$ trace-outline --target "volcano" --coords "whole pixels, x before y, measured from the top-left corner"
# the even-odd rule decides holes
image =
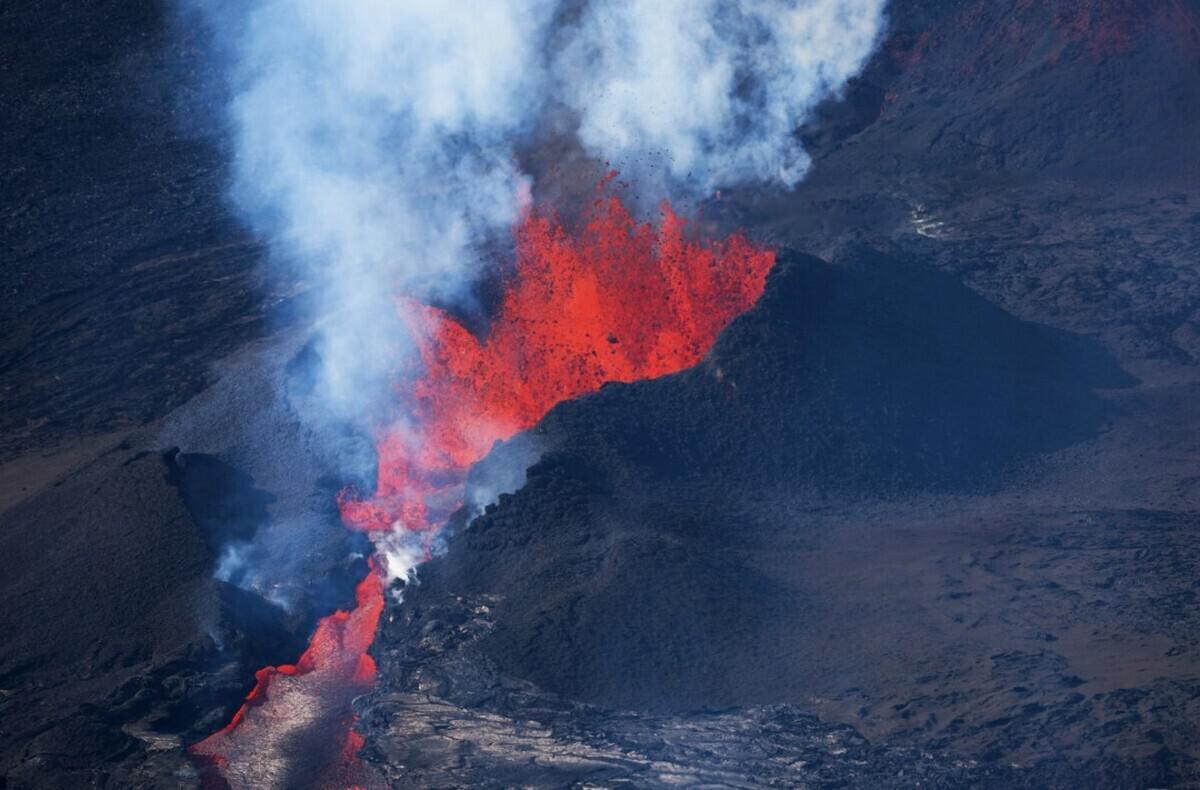
[[[0,8],[9,48],[3,85],[6,284],[0,303],[0,788],[573,786],[1188,787],[1200,782],[1200,622],[1196,609],[1200,454],[1200,155],[1200,6],[1193,0],[891,0],[886,32],[860,73],[797,125],[813,167],[795,188],[746,183],[673,205],[648,181],[627,184],[577,139],[577,118],[555,106],[513,158],[531,184],[514,226],[480,244],[481,277],[459,301],[397,289],[382,299],[410,352],[365,343],[355,352],[389,373],[387,408],[349,418],[324,407],[319,377],[331,347],[312,340],[321,286],[282,268],[228,203],[229,140],[211,110],[227,98],[201,77],[212,70],[210,32],[160,2]],[[552,21],[568,29],[586,2]]]
[[[664,203],[660,227],[637,224],[619,198],[604,190],[614,173],[602,183],[591,211],[574,234],[549,217],[529,215],[517,233],[516,271],[486,338],[481,342],[442,310],[417,307],[421,373],[413,389],[418,432],[408,425],[380,431],[377,493],[366,501],[345,490],[338,496],[342,518],[351,529],[379,533],[392,530],[433,536],[444,521],[429,504],[440,499],[442,507],[462,508],[465,472],[495,443],[530,427],[554,404],[600,388],[606,382],[655,378],[696,364],[728,321],[755,303],[775,256],[737,236],[709,246],[684,239],[685,222]],[[210,785],[236,787],[293,784],[316,774],[318,785],[365,786],[373,782],[355,758],[362,739],[353,731],[352,700],[372,687],[377,670],[369,652],[384,604],[383,569],[374,564],[356,591],[356,608],[323,618],[298,663],[259,669],[253,689],[227,726],[188,749]],[[300,743],[309,743],[303,763],[290,758]],[[391,572],[407,578],[410,567]],[[385,547],[384,563],[395,561]]]

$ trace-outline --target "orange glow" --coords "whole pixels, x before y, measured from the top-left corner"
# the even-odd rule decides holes
[[[532,426],[555,404],[597,390],[605,382],[626,382],[663,376],[697,364],[729,321],[752,306],[761,294],[775,253],[756,246],[739,234],[715,243],[688,239],[686,222],[664,202],[659,224],[639,224],[618,198],[602,190],[578,232],[571,232],[552,215],[532,213],[516,231],[516,270],[487,336],[479,339],[445,311],[405,300],[400,306],[414,331],[423,371],[414,383],[406,382],[397,397],[411,417],[407,429],[385,432],[377,443],[379,464],[376,493],[367,499],[345,491],[338,501],[346,524],[364,531],[389,530],[397,522],[412,530],[432,529],[461,502],[461,485],[468,467],[486,454],[494,444]]]

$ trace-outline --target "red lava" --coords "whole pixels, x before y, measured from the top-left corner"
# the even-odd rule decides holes
[[[494,444],[532,426],[555,404],[596,390],[606,382],[628,382],[662,376],[697,364],[729,321],[756,303],[774,261],[774,252],[756,246],[739,233],[719,242],[688,239],[686,222],[664,203],[659,224],[638,224],[623,203],[603,188],[578,230],[568,230],[554,215],[530,213],[516,231],[516,270],[486,337],[478,338],[445,311],[410,302],[402,304],[418,343],[422,373],[396,394],[401,410],[412,417],[399,429],[384,432],[377,444],[379,464],[376,492],[365,500],[345,491],[340,502],[345,523],[365,531],[390,530],[397,521],[410,529],[431,529],[462,501],[456,496],[468,467],[483,457]]]

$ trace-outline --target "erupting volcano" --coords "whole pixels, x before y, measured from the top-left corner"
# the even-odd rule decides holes
[[[1110,789],[1200,786],[1200,153],[1200,0],[490,0],[484,1],[148,0],[132,3],[4,3],[3,283],[0,313],[0,789],[93,788],[845,787]]]
[[[597,390],[606,382],[626,382],[662,376],[697,364],[729,321],[752,306],[761,294],[776,256],[739,233],[722,240],[707,240],[688,232],[688,223],[663,202],[659,223],[639,223],[609,187],[611,175],[579,222],[569,225],[550,212],[531,211],[515,230],[516,266],[486,336],[477,337],[448,312],[401,297],[398,304],[417,342],[419,368],[398,371],[395,422],[378,431],[378,483],[373,496],[364,498],[347,489],[338,499],[347,526],[378,535],[403,530],[432,536],[447,516],[462,505],[466,471],[496,444],[535,424],[554,404]],[[358,589],[357,608],[322,619],[308,649],[296,665],[260,669],[255,687],[229,725],[190,750],[217,785],[251,786],[264,771],[276,776],[297,768],[274,764],[285,754],[324,755],[320,769],[304,768],[330,785],[366,784],[352,758],[357,738],[351,729],[353,697],[370,689],[375,665],[367,654],[384,604],[383,569],[374,566]]]

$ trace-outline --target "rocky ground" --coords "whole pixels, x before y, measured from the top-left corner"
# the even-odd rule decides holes
[[[533,433],[545,452],[522,488],[472,524],[456,523],[446,550],[387,613],[377,648],[381,686],[360,704],[365,759],[398,786],[608,785],[1099,787],[1200,786],[1200,676],[1196,529],[1200,523],[1200,81],[1200,5],[1193,1],[894,0],[889,38],[861,78],[802,131],[816,166],[796,192],[736,191],[705,207],[705,221],[832,261],[787,255],[762,304],[728,331],[702,366],[666,380],[614,387],[554,410]],[[223,201],[223,158],[202,73],[204,42],[180,29],[156,1],[53,7],[20,2],[0,9],[7,48],[2,74],[5,282],[0,321],[0,787],[193,786],[197,779],[180,748],[226,721],[260,665],[293,659],[317,615],[347,601],[362,564],[330,504],[363,440],[345,435],[334,450],[306,417],[302,376],[304,283],[268,277],[260,244],[237,227]],[[214,578],[228,545],[249,538],[290,561],[240,587]],[[568,197],[584,164],[551,144],[529,154],[546,194]]]
[[[1197,453],[1195,385],[1148,396],[1095,348],[1015,320],[958,286],[883,258],[832,267],[813,258],[783,257],[759,306],[728,329],[702,366],[666,380],[614,386],[553,411],[532,434],[546,451],[522,489],[452,536],[448,554],[429,563],[381,633],[381,693],[363,706],[372,758],[454,784],[480,755],[428,765],[396,734],[417,732],[432,752],[458,754],[462,728],[496,728],[508,751],[485,760],[552,786],[561,774],[667,778],[621,711],[642,711],[666,731],[705,709],[752,721],[783,710],[852,726],[875,745],[918,747],[926,757],[887,752],[835,761],[845,782],[878,786],[1157,786],[1194,779],[1197,705],[1195,538],[1197,488],[1190,459]],[[735,785],[797,780],[759,767],[755,750],[787,752],[777,741],[733,728],[713,758]],[[513,733],[513,708],[553,734],[569,716],[540,710],[563,698],[582,702],[610,740]],[[520,749],[521,737],[545,737],[565,751],[560,764],[544,765]],[[431,704],[446,727],[416,728],[413,708]],[[921,295],[933,295],[941,310],[920,309]],[[502,448],[477,471],[507,462]]]

